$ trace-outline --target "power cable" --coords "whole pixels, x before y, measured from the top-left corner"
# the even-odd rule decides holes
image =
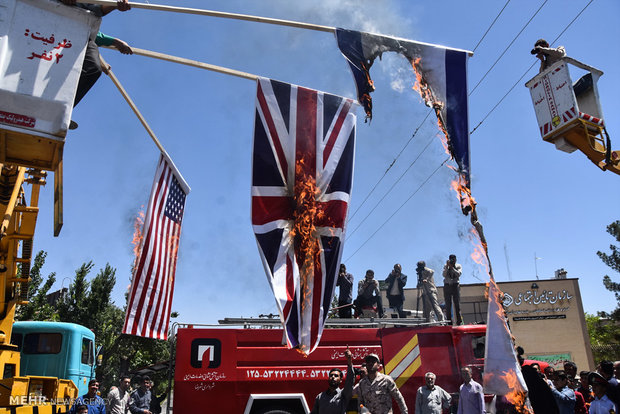
[[[349,215],[348,221],[350,221],[356,214],[366,202],[370,196],[371,196],[400,156],[416,135],[418,131],[423,124],[431,113],[432,109],[428,111],[425,117],[415,130],[412,136],[403,147],[383,174],[370,191],[366,196],[362,202],[350,216]],[[507,1],[491,23],[485,32],[476,45],[473,49],[474,53],[486,36],[497,21],[511,0],[507,0]]]
[[[431,113],[433,109],[429,109],[429,110],[425,117],[415,130],[411,137],[403,147],[386,170],[360,204],[347,219],[348,223],[353,218],[374,192],[378,186],[383,180],[389,171],[416,135],[421,127],[427,119]],[[489,26],[474,48],[473,51],[477,49],[491,29],[497,21],[511,0],[507,0],[507,1]]]
[[[495,18],[491,24],[487,29],[480,40],[478,42],[476,46],[472,50],[474,53],[494,25],[504,10],[510,2],[510,0],[508,0],[500,11]]]
[[[419,190],[431,179],[440,168],[448,162],[451,158],[449,157],[438,166],[418,187],[390,216],[379,226],[371,236],[367,238],[357,250],[347,258],[344,262],[348,262],[366,243],[376,235],[379,230],[397,214],[412,197],[416,195]]]
[[[504,95],[493,107],[483,118],[470,133],[470,136],[480,126],[503,101],[521,81],[538,62],[536,60],[523,74],[512,86]],[[560,33],[550,44],[555,44],[560,38],[580,16],[594,0],[590,0],[579,12],[567,25]]]
[[[428,113],[415,130],[410,138],[397,155],[381,177],[375,184],[371,190],[367,195],[362,202],[350,216],[347,221],[349,221],[352,219],[365,203],[385,177],[389,171],[396,162],[400,156],[402,154],[409,144],[417,134],[419,130],[422,126],[431,113],[433,109],[429,109]]]
[[[345,241],[349,239],[374,211],[385,198],[393,189],[400,181],[413,166],[418,160],[430,145],[430,144],[434,142],[435,138],[436,137],[432,137],[416,158],[412,161],[408,167],[399,177],[380,199],[373,207],[370,211],[362,220],[355,229],[348,233]]]
[[[519,32],[508,45],[500,55],[483,76],[469,93],[468,96],[472,96],[471,95],[491,71],[512,45],[534,18],[540,11],[549,0],[545,0],[542,4],[522,28]]]

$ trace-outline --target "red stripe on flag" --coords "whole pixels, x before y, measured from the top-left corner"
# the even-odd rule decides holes
[[[147,304],[146,309],[143,328],[143,335],[150,337],[152,336],[152,330],[150,322],[156,309],[157,302],[156,297],[162,290],[163,275],[162,268],[166,263],[168,255],[168,251],[164,247],[159,250],[163,253],[163,260],[160,254],[156,271],[156,276],[153,280],[153,284]],[[164,240],[167,240],[167,234],[170,223],[163,223],[163,237],[160,238],[162,244],[165,244]]]
[[[258,86],[258,90],[257,97],[271,136],[271,140],[273,143],[281,166],[284,179],[286,180],[288,170],[288,166],[287,162],[286,157],[282,148],[275,124],[273,120],[260,83],[259,81]]]
[[[316,156],[317,124],[317,96],[316,92],[305,88],[299,87],[297,92],[296,153],[295,161],[296,161],[295,181],[302,179],[304,175],[316,178]],[[303,162],[299,172],[297,167],[303,159]]]
[[[185,196],[184,191],[179,185],[170,166],[162,156],[157,170],[146,216],[144,230],[144,240],[132,282],[132,287],[123,332],[153,338],[166,339],[171,305],[180,233]]]
[[[323,166],[324,168],[333,149],[333,147],[343,125],[347,115],[351,106],[351,101],[346,100],[342,107],[330,136],[324,150],[323,157]]]
[[[144,236],[144,242],[142,246],[139,260],[133,274],[131,296],[128,305],[126,323],[123,332],[135,334],[135,320],[138,315],[136,315],[135,299],[137,294],[141,295],[142,293],[143,283],[141,286],[139,276],[140,278],[149,251],[151,251],[150,246],[152,239],[152,222],[154,217],[148,213],[145,222],[145,227],[148,231]],[[160,170],[164,167],[160,164],[157,173],[161,175],[157,187],[159,192],[162,188],[164,177]],[[157,197],[157,191],[152,197],[150,201],[148,210],[153,210]],[[128,326],[131,314],[133,316],[131,326]]]
[[[153,279],[159,277],[158,273],[154,274],[153,269],[158,263],[161,250],[161,243],[162,237],[158,237],[160,232],[161,222],[160,218],[162,214],[162,210],[165,200],[165,187],[162,187],[159,192],[161,194],[158,199],[158,204],[152,217],[156,217],[153,233],[155,234],[154,241],[156,247],[155,250],[155,254],[151,254],[146,273],[142,273],[145,278],[140,297],[138,301],[137,308],[141,314],[140,323],[134,323],[134,328],[131,334],[144,335],[143,326],[144,303],[148,289],[152,289]],[[168,181],[167,176],[163,181]],[[167,175],[165,171],[163,178]]]
[[[348,207],[348,203],[341,200],[333,200],[331,201],[319,203],[319,207],[325,214],[320,214],[316,224],[319,227],[345,228],[346,215]]]
[[[262,225],[275,220],[288,220],[292,218],[292,213],[293,209],[291,205],[292,201],[290,197],[274,196],[276,197],[266,196],[254,196],[252,199],[252,225]]]

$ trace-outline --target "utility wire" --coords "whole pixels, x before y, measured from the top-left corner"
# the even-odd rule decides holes
[[[374,211],[379,205],[394,188],[418,160],[430,145],[430,144],[434,142],[435,138],[436,137],[432,137],[416,158],[412,161],[408,167],[385,193],[377,203],[373,207],[370,211],[362,220],[355,229],[348,233],[345,241],[349,239]]]
[[[468,96],[470,96],[477,88],[486,77],[496,65],[503,56],[525,29],[531,22],[534,18],[540,11],[549,0],[545,0],[542,4],[522,28],[500,55],[474,87],[469,93]]]
[[[360,249],[378,233],[381,228],[391,220],[413,196],[415,196],[420,189],[435,175],[438,170],[448,162],[451,158],[449,157],[438,166],[418,187],[389,217],[379,226],[371,236],[367,238],[357,250],[347,258],[344,262],[348,262]]]
[[[430,108],[427,114],[415,130],[410,138],[397,155],[381,177],[375,184],[371,190],[367,195],[362,202],[351,215],[348,219],[349,222],[352,219],[365,203],[385,177],[389,171],[413,139],[417,134],[419,130],[432,112]]]
[[[353,219],[353,218],[374,192],[378,186],[383,180],[389,171],[396,162],[407,147],[416,135],[421,127],[427,119],[431,113],[433,109],[429,109],[429,110],[425,117],[415,130],[411,137],[403,147],[386,170],[366,196],[362,202],[349,217],[347,220],[348,222]],[[491,29],[497,21],[511,0],[507,0],[507,1],[491,23],[487,29],[474,48],[473,51],[477,49]]]
[[[471,136],[476,130],[494,111],[512,91],[538,62],[536,60],[523,74],[512,86],[504,95],[493,107],[483,118],[470,133]],[[560,38],[570,27],[581,15],[588,7],[594,0],[590,0],[579,12],[567,25],[560,33],[550,44],[555,44]]]
[[[510,0],[508,0],[500,11],[486,31],[471,52],[475,52],[484,39],[496,22],[504,10],[510,2]]]

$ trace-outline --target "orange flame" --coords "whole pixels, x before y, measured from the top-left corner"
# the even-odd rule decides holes
[[[134,229],[133,238],[131,242],[133,247],[134,259],[134,269],[137,264],[137,261],[140,254],[141,249],[141,245],[143,238],[143,234],[144,218],[145,216],[144,211],[140,210],[137,215],[134,221]],[[144,209],[144,206],[140,207]]]
[[[421,58],[417,58],[410,61],[410,62],[414,70],[416,80],[412,88],[419,93],[421,97],[424,101],[427,106],[431,107],[435,107],[442,104],[440,102],[436,101],[428,84],[423,75],[422,67],[421,62]]]
[[[517,412],[521,414],[533,414],[533,411],[527,403],[526,397],[527,395],[526,391],[521,386],[517,374],[512,370],[508,371],[504,371],[501,375],[498,375],[499,379],[506,384],[510,390],[505,396],[507,401],[514,406]],[[485,376],[489,377],[493,377],[494,373],[485,373]]]
[[[297,177],[294,189],[294,222],[291,234],[294,241],[294,248],[297,263],[299,267],[301,290],[301,309],[302,315],[307,307],[311,306],[310,300],[311,288],[310,284],[315,270],[320,264],[320,246],[316,236],[316,222],[324,217],[325,213],[320,207],[317,198],[319,194],[315,178],[305,172],[304,166],[308,161],[303,157],[296,162],[295,168]],[[306,351],[305,346],[300,345],[302,351]]]

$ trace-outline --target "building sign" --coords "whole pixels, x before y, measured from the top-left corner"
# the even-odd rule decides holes
[[[515,317],[514,321],[525,320],[552,319],[540,314],[557,314],[553,319],[565,319],[566,316],[557,315],[569,311],[570,307],[570,301],[574,298],[574,294],[570,293],[565,289],[555,291],[543,289],[531,289],[523,291],[510,293],[505,292],[503,303],[507,315],[529,315],[536,314],[541,316],[532,316],[531,318],[521,317]]]
[[[571,353],[560,353],[556,354],[537,355],[529,354],[527,356],[528,359],[541,361],[547,363],[555,369],[563,369],[563,365],[564,361],[571,361],[572,359]]]
[[[566,315],[565,314],[562,314],[558,315],[550,315],[528,316],[523,316],[519,317],[517,316],[513,317],[514,322],[515,321],[520,321],[537,320],[558,319],[566,319]]]

